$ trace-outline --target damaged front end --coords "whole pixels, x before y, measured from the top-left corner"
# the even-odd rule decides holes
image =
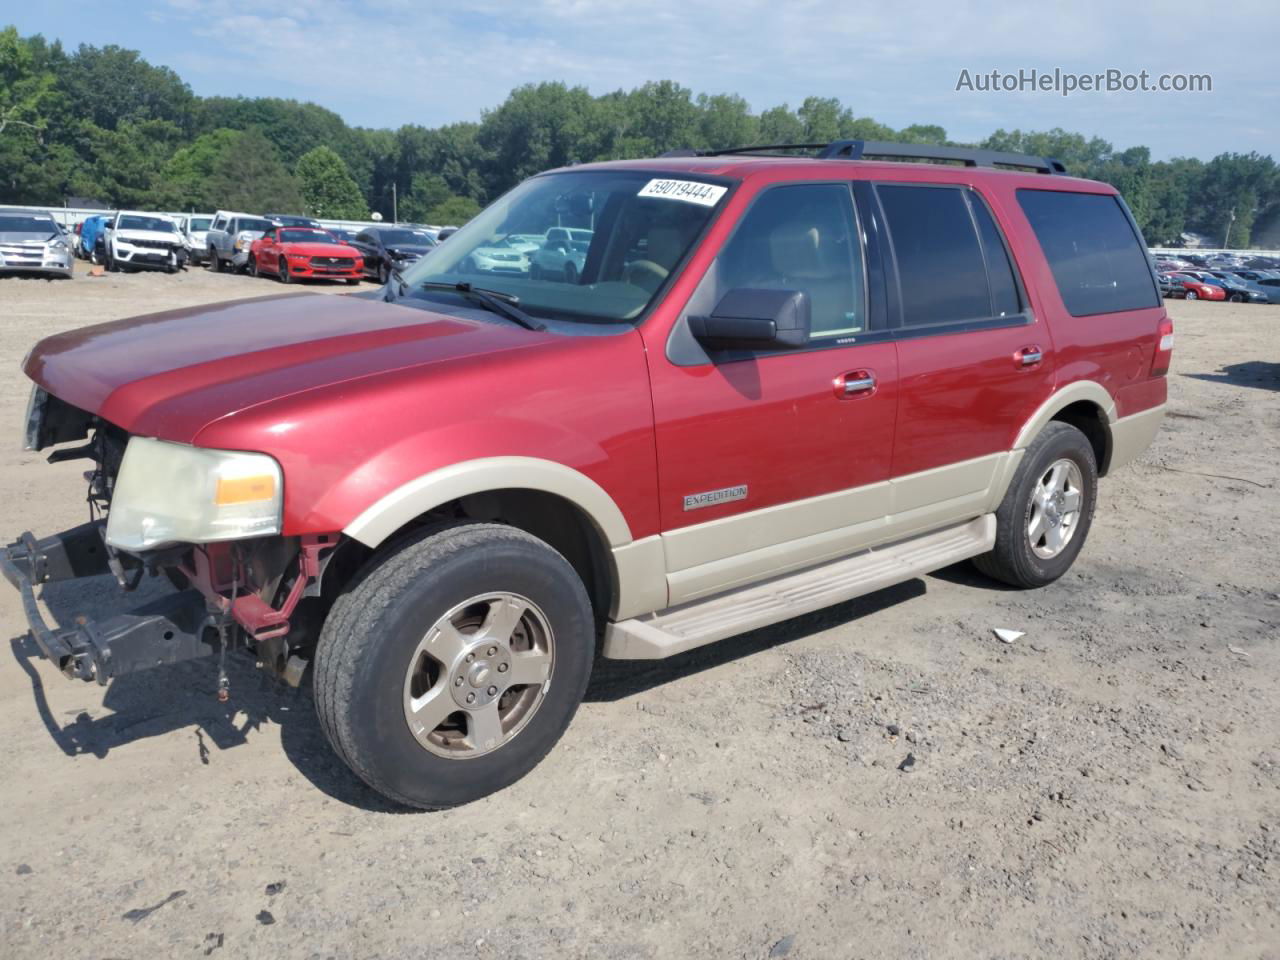
[[[340,541],[338,534],[298,537],[280,536],[281,477],[271,458],[258,454],[210,450],[136,437],[37,388],[28,411],[26,446],[33,451],[56,445],[48,461],[91,460],[95,466],[86,473],[90,522],[43,539],[27,533],[0,551],[0,572],[20,593],[31,637],[44,655],[68,677],[107,683],[112,678],[149,667],[217,654],[241,645],[255,650],[260,666],[297,685],[307,664],[296,652],[313,644],[321,616],[320,588],[324,572]],[[49,626],[35,597],[38,585],[111,573],[127,593],[147,575],[167,577],[179,591],[102,621],[79,617],[70,625]],[[220,668],[220,694],[225,697],[226,673]]]

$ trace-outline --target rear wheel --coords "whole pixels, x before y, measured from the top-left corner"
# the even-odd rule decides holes
[[[989,576],[1018,587],[1040,587],[1056,580],[1069,569],[1082,548],[1090,528],[1096,503],[1097,467],[1093,448],[1082,432],[1067,423],[1052,420],[1028,447],[996,514],[998,532],[991,552],[973,559],[977,568]]]
[[[465,803],[510,785],[532,770],[564,733],[585,691],[595,650],[594,616],[583,584],[567,560],[543,542],[519,530],[496,524],[473,524],[424,533],[356,578],[356,584],[338,599],[325,624],[315,654],[315,700],[322,725],[337,754],[375,790],[403,804],[430,810]]]

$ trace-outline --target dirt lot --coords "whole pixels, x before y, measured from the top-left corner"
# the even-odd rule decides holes
[[[532,775],[502,794],[445,814],[407,814],[387,807],[329,755],[307,691],[280,690],[245,663],[234,667],[231,703],[216,703],[214,665],[202,661],[127,677],[108,689],[66,681],[33,654],[13,590],[0,589],[0,629],[11,645],[0,663],[0,954],[7,958],[400,957],[1280,957],[1280,340],[1280,307],[1172,302],[1179,337],[1167,423],[1150,453],[1104,482],[1090,541],[1073,571],[1057,585],[1031,594],[1000,589],[962,567],[660,664],[603,664],[566,739]],[[279,290],[263,281],[197,273],[48,281],[0,279],[0,420],[15,451],[28,388],[17,363],[38,337],[66,328],[159,309]],[[84,519],[81,467],[13,452],[0,459],[0,533],[54,532]],[[58,618],[103,612],[115,597],[111,582],[47,590],[46,601]],[[1027,631],[1011,646],[994,639],[993,626]]]

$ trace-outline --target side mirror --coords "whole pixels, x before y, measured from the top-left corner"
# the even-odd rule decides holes
[[[809,296],[805,291],[739,288],[730,291],[720,300],[710,316],[689,316],[688,321],[691,333],[706,346],[717,349],[738,348],[754,349],[769,348],[796,348],[808,344],[811,325],[811,309]]]

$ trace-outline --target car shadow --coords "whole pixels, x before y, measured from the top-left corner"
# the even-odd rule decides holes
[[[289,687],[256,667],[252,654],[242,649],[228,654],[226,661],[231,696],[225,703],[218,700],[217,660],[206,658],[167,665],[118,677],[107,686],[100,710],[82,706],[56,715],[45,692],[46,678],[58,683],[83,683],[63,680],[42,657],[34,641],[26,635],[9,640],[13,659],[28,678],[36,712],[55,746],[67,757],[91,756],[105,760],[117,747],[188,729],[193,733],[191,763],[210,764],[218,752],[245,746],[269,723],[278,726],[285,757],[313,786],[340,802],[371,812],[396,813],[414,812],[376,794],[342,763],[331,749],[316,716],[308,672],[300,689]],[[714,643],[662,661],[597,661],[585,699],[591,702],[612,702],[840,626],[925,594],[925,581],[914,579],[869,595]],[[43,599],[60,624],[77,614],[99,617],[111,614],[103,597],[115,591],[109,578],[91,578],[72,584],[47,584]],[[119,594],[115,593],[110,607],[119,607]]]
[[[1217,373],[1187,373],[1182,376],[1203,381],[1223,383],[1238,386],[1280,391],[1280,363],[1264,361],[1248,361],[1220,367]]]

